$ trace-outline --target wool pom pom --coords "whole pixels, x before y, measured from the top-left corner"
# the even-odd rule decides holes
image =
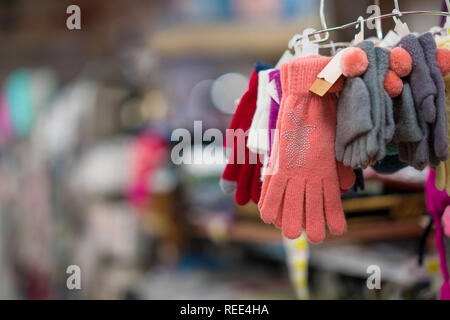
[[[341,61],[341,66],[344,76],[349,77],[354,77],[362,75],[366,70],[369,64],[368,59],[366,53],[362,49],[358,48],[348,48],[343,54]]]
[[[404,77],[408,75],[411,71],[412,69],[412,59],[409,53],[404,49],[400,47],[395,47],[397,48],[392,49],[390,57],[390,69],[394,71],[399,77]]]
[[[443,76],[445,76],[450,73],[450,50],[442,48],[438,48],[437,53],[437,62]]]
[[[391,98],[392,98],[396,97],[400,95],[403,89],[403,82],[395,72],[391,70],[388,70],[384,82],[384,87],[385,89],[388,93]]]

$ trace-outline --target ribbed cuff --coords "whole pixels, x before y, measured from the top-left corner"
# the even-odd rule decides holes
[[[332,58],[333,57],[317,56],[310,56],[306,57],[300,58],[295,59],[288,63],[288,80],[287,78],[288,83],[286,87],[287,89],[287,94],[298,94],[302,92],[307,92],[313,83],[317,78],[318,74],[322,71]]]

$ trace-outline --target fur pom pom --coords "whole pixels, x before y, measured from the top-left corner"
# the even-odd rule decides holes
[[[385,89],[388,93],[391,98],[392,98],[396,97],[400,95],[403,89],[403,83],[402,81],[396,73],[391,70],[388,70],[388,72],[384,81],[384,87]]]
[[[445,76],[449,74],[450,72],[450,50],[442,48],[438,48],[437,53],[437,59],[438,65],[440,69],[443,76]]]
[[[411,71],[412,69],[412,59],[409,53],[404,49],[400,47],[395,47],[397,48],[392,49],[390,57],[390,69],[394,71],[399,77],[404,77],[408,75]]]
[[[366,53],[362,49],[358,48],[350,48],[345,50],[347,51],[343,55],[341,59],[341,65],[344,76],[349,77],[354,77],[362,75],[366,70],[369,64]]]

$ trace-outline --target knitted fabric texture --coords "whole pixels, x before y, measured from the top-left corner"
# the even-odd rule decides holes
[[[282,92],[280,75],[280,71],[281,70],[277,69],[270,72],[269,77],[269,81],[275,85],[278,96],[277,99],[271,97],[270,111],[269,118],[269,144],[270,142],[269,149],[269,155],[272,148],[273,140],[272,136],[273,132],[276,128],[276,124],[278,117],[279,109],[282,98]]]
[[[450,197],[445,192],[437,190],[435,186],[435,179],[436,175],[434,171],[430,170],[428,178],[425,186],[426,202],[427,208],[432,217],[436,230],[436,244],[439,256],[441,271],[444,281],[443,286],[442,284],[440,299],[443,300],[450,300],[450,291],[449,276],[446,258],[446,253],[442,223],[441,222],[442,216],[448,205],[450,205]]]
[[[431,127],[430,136],[430,143],[433,145],[429,148],[434,152],[430,152],[431,156],[437,160],[432,162],[436,166],[440,161],[444,161],[448,159],[447,126],[447,119],[445,97],[445,85],[439,68],[437,62],[437,49],[435,41],[430,32],[422,34],[418,39],[423,49],[426,61],[429,68],[431,77],[433,80],[437,91],[434,98],[435,116],[435,121]]]
[[[377,74],[378,86],[380,94],[382,98],[384,107],[382,110],[382,118],[381,135],[384,141],[380,139],[380,150],[376,158],[379,162],[385,157],[386,153],[386,146],[392,139],[394,134],[395,128],[395,124],[394,120],[393,111],[392,101],[387,91],[385,90],[384,85],[385,79],[389,69],[390,61],[390,52],[388,49],[381,47],[376,47],[375,49],[377,61],[376,65],[377,69]]]
[[[445,190],[450,197],[450,160],[447,160],[440,163],[436,168],[436,186],[438,190]],[[447,124],[450,119],[450,75],[445,75],[444,79],[446,91],[446,102]],[[450,49],[450,36],[446,36],[437,42],[438,47],[445,49]],[[448,125],[447,136],[447,142],[450,138],[450,125]],[[448,227],[450,228],[450,224]]]
[[[244,205],[251,200],[256,203],[258,203],[261,191],[261,185],[260,178],[262,163],[259,157],[251,152],[246,146],[247,140],[247,135],[243,136],[249,129],[256,109],[256,105],[258,82],[258,75],[255,70],[251,76],[248,89],[241,99],[231,122],[229,129],[237,131],[241,130],[241,135],[237,134],[230,136],[228,131],[226,141],[227,147],[231,147],[231,154],[228,162],[221,177],[220,186],[225,193],[230,193],[235,191],[235,200],[238,205]]]
[[[348,89],[344,88],[339,101],[338,112],[338,121],[337,125],[338,131],[335,146],[336,156],[337,160],[342,160],[344,164],[357,168],[364,168],[368,166],[371,160],[377,156],[380,160],[385,152],[385,139],[382,131],[382,127],[386,123],[385,118],[385,101],[381,91],[378,76],[380,72],[377,67],[377,57],[373,43],[369,41],[363,41],[357,46],[365,52],[369,63],[365,72],[361,75],[360,80],[348,80],[353,78],[347,78],[345,86],[351,85],[355,88],[353,93]],[[341,114],[341,110],[346,111],[348,107],[344,107],[347,103],[356,104],[350,109],[360,109],[357,113],[345,115]],[[345,132],[349,125],[355,128],[364,128],[361,132],[349,130],[348,133]],[[354,94],[359,96],[360,101],[352,100]],[[354,120],[352,118],[356,116],[359,116]],[[359,123],[363,117],[363,122]]]
[[[434,123],[436,116],[434,102],[434,98],[437,92],[434,82],[431,77],[430,71],[426,62],[424,53],[419,41],[415,35],[409,34],[401,39],[398,45],[406,50],[411,56],[413,64],[410,75],[406,79],[410,86],[416,112],[418,123],[424,137],[418,143],[399,144],[399,156],[401,160],[419,170],[423,170],[430,161],[429,142],[429,127],[426,123]]]
[[[270,110],[271,99],[267,88],[269,84],[269,73],[274,69],[266,69],[268,70],[263,70],[258,73],[258,91],[256,109],[249,131],[247,145],[250,151],[260,154],[267,155],[269,151],[269,138],[268,125]]]
[[[305,228],[308,239],[312,242],[321,242],[325,237],[325,228],[326,224],[332,233],[339,234],[345,232],[346,224],[340,197],[340,187],[347,190],[354,184],[354,176],[352,168],[338,166],[335,159],[333,144],[335,139],[336,125],[336,111],[337,99],[334,94],[326,94],[323,98],[311,93],[309,89],[319,73],[331,59],[327,57],[312,56],[304,58],[298,58],[282,65],[281,73],[283,96],[277,123],[277,128],[280,135],[276,137],[270,159],[269,168],[271,174],[265,177],[261,198],[258,204],[260,210],[261,218],[267,223],[272,223],[282,229],[283,235],[290,239],[298,238]]]

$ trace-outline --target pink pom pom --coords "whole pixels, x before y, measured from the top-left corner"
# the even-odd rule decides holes
[[[394,71],[399,77],[404,77],[408,75],[411,71],[412,69],[412,59],[409,53],[404,49],[400,47],[395,47],[397,48],[392,49],[390,57],[390,69]]]
[[[403,83],[402,81],[396,73],[391,70],[388,70],[384,82],[384,87],[385,89],[388,93],[391,98],[392,98],[396,97],[400,95],[403,89]]]
[[[348,48],[343,54],[341,61],[341,66],[344,76],[349,77],[354,77],[362,75],[366,70],[369,64],[366,53],[362,49],[358,48]]]
[[[445,76],[450,73],[450,50],[442,48],[438,48],[437,53],[437,59],[438,65],[440,69],[443,76]]]

